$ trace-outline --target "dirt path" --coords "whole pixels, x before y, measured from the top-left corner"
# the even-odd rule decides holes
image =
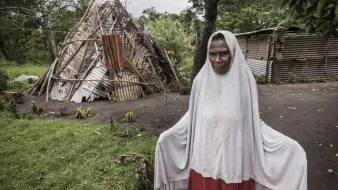
[[[298,141],[304,148],[307,154],[308,164],[308,178],[309,190],[331,190],[338,189],[338,176],[329,174],[327,170],[332,169],[338,172],[338,157],[334,156],[338,153],[338,111],[338,82],[331,82],[329,83],[297,84],[283,85],[265,85],[259,86],[259,100],[261,116],[266,123],[278,131]],[[137,126],[154,130],[157,135],[175,123],[181,118],[188,108],[189,96],[183,96],[173,93],[168,95],[168,126],[164,124],[165,110],[164,105],[165,99],[163,95],[154,94],[138,101],[114,103],[107,101],[97,101],[90,103],[82,103],[80,104],[68,103],[68,112],[72,114],[63,119],[72,119],[76,109],[80,105],[86,107],[91,106],[95,117],[85,119],[89,122],[100,123],[107,123],[112,116],[119,122],[126,113],[132,110],[139,119]],[[44,97],[32,97],[26,94],[25,99],[25,103],[18,106],[18,111],[22,113],[29,112],[31,100],[35,100],[39,105],[43,105]],[[48,104],[48,109],[52,111],[64,103],[51,100]]]

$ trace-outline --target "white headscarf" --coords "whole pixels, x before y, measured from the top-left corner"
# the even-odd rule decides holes
[[[212,35],[209,40],[208,47],[209,47],[213,36],[217,33],[223,34],[230,50],[232,57],[231,66],[229,72],[223,75],[218,75],[213,70],[208,56],[203,67],[194,80],[190,99],[189,110],[175,126],[161,134],[156,147],[155,162],[155,190],[174,190],[187,188],[190,168],[206,177],[223,180],[227,183],[239,183],[251,179],[255,180],[256,184],[255,189],[292,190],[307,190],[307,165],[306,154],[300,145],[295,141],[274,130],[263,122],[260,118],[259,113],[257,88],[255,80],[247,65],[236,38],[233,34],[227,31],[220,31]]]

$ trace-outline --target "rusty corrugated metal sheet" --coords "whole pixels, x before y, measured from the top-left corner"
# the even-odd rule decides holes
[[[237,39],[242,52],[245,57],[246,55],[246,38],[239,38]]]
[[[141,97],[142,93],[142,88],[137,82],[139,82],[139,78],[138,76],[127,71],[123,71],[122,73],[121,71],[121,77],[119,77],[119,80],[124,81],[131,81],[129,82],[124,82],[114,83],[115,89],[113,93],[112,94],[112,100],[115,101],[126,101],[135,100]],[[136,82],[136,83],[132,83],[132,82]]]
[[[248,36],[238,36],[238,42],[241,49],[246,59],[248,66],[253,74],[257,76],[264,76],[268,74],[268,79],[270,82],[271,76],[271,62],[270,65],[269,70],[266,74],[266,70],[268,55],[268,51],[269,35],[263,34],[265,35],[259,36],[260,35]]]
[[[266,65],[267,61],[263,60],[259,60],[247,58],[246,60],[248,65],[248,66],[253,74],[257,76],[265,76],[266,74]]]
[[[298,77],[302,77],[307,76],[313,79],[322,78],[330,78],[333,74],[337,76],[338,74],[338,38],[331,38],[329,48],[328,55],[328,59],[325,77],[325,60],[327,48],[329,40],[328,36],[306,35],[293,35],[291,36],[285,35],[280,37],[276,49],[276,60],[274,64],[273,73],[274,71],[274,77],[278,78],[283,81],[289,80],[292,74]]]

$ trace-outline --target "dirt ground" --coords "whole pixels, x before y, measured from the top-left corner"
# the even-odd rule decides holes
[[[308,182],[309,190],[333,190],[338,189],[338,175],[328,174],[328,169],[332,169],[338,173],[338,157],[335,156],[338,152],[338,82],[331,82],[327,83],[295,84],[273,85],[259,85],[259,100],[261,116],[266,123],[278,131],[298,141],[304,148],[307,154],[308,164]],[[157,94],[135,101],[115,103],[103,100],[90,103],[83,103],[79,104],[71,103],[68,104],[68,111],[70,115],[61,119],[72,119],[76,109],[80,105],[85,107],[92,106],[93,117],[84,120],[95,123],[108,123],[111,117],[119,122],[127,112],[133,111],[139,119],[135,126],[146,128],[152,130],[157,134],[159,134],[177,122],[188,109],[189,96],[184,96],[171,92],[168,96],[168,125],[165,124],[165,96]],[[40,105],[44,105],[44,97],[33,97],[25,94],[25,103],[17,106],[19,113],[30,112],[30,100],[34,100]],[[65,102],[49,101],[47,110],[54,111]],[[47,115],[46,118],[52,117]]]

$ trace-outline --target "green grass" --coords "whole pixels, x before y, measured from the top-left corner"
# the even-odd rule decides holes
[[[8,82],[8,86],[7,89],[8,91],[19,92],[25,91],[31,88],[32,85],[29,85],[23,82],[17,81],[11,81],[13,82]]]
[[[57,120],[38,120],[16,119],[13,115],[6,112],[0,112],[0,179],[1,189],[108,189],[123,189],[128,190],[137,189],[138,185],[138,180],[135,170],[140,161],[126,163],[123,167],[113,162],[123,153],[133,152],[144,155],[149,158],[152,159],[154,154],[157,137],[149,133],[142,132],[142,136],[136,137],[140,132],[134,129],[129,128],[129,137],[125,138],[113,136],[112,133],[120,132],[124,132],[126,128],[116,126],[110,131],[106,125],[96,125],[73,121],[68,122]],[[99,135],[94,134],[94,130],[103,134]],[[149,161],[153,164],[153,160]]]
[[[26,64],[20,65],[12,62],[4,61],[0,61],[0,68],[6,72],[9,78],[9,80],[12,80],[16,78],[21,75],[32,75],[40,77],[47,71],[48,67],[48,65],[40,65]]]

